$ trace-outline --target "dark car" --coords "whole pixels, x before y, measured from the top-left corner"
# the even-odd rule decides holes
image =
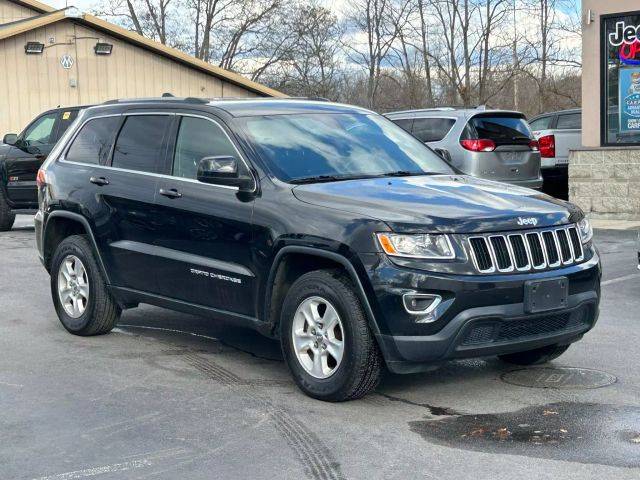
[[[394,372],[416,372],[450,359],[495,355],[515,364],[534,364],[556,358],[594,326],[598,313],[601,267],[588,222],[579,208],[535,191],[454,173],[449,165],[416,138],[383,117],[361,108],[316,101],[276,99],[225,100],[161,99],[116,102],[84,110],[76,124],[57,145],[38,176],[40,208],[36,216],[37,243],[42,262],[50,274],[53,302],[63,326],[74,335],[106,334],[114,327],[123,309],[146,303],[243,325],[280,339],[284,356],[299,387],[314,398],[336,401],[361,397],[375,387],[385,365]]]
[[[58,140],[76,118],[81,107],[72,108],[60,108],[47,111],[37,117],[19,134],[6,134],[3,139],[4,145],[0,145],[0,231],[6,231],[11,229],[15,220],[15,213],[32,213],[38,208],[37,196],[36,177],[38,170]]]

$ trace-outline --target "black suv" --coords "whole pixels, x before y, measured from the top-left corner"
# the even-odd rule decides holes
[[[3,139],[4,145],[0,145],[0,231],[6,231],[11,229],[15,220],[15,214],[21,212],[28,213],[38,209],[36,181],[36,175],[43,162],[51,151],[54,145],[76,118],[81,107],[51,109],[36,117],[19,135],[13,134],[6,134]]]
[[[245,325],[281,340],[283,354],[300,389],[315,398],[337,401],[361,397],[376,386],[384,365],[394,372],[417,372],[449,359],[495,355],[514,364],[534,364],[556,358],[593,326],[598,315],[601,269],[590,226],[579,208],[535,191],[458,174],[426,146],[384,117],[360,108],[309,100],[263,99],[234,100],[156,99],[114,102],[82,111],[77,123],[57,145],[38,176],[40,209],[36,216],[37,243],[42,262],[50,274],[54,305],[65,329],[77,335],[104,334],[114,327],[122,310],[146,303]]]

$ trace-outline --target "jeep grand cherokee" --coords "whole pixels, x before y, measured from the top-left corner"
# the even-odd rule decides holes
[[[123,309],[146,303],[241,324],[280,339],[284,356],[298,386],[307,394],[323,400],[338,401],[361,397],[376,387],[384,366],[395,372],[417,372],[449,359],[496,355],[508,362],[528,365],[556,358],[594,326],[598,312],[601,267],[589,224],[579,208],[536,191],[459,174],[421,142],[385,118],[365,109],[331,103],[290,99],[205,100],[176,98],[112,102],[85,110],[55,148],[38,176],[40,210],[36,217],[37,242],[42,262],[50,274],[53,303],[64,328],[76,335],[107,334],[116,324]]]

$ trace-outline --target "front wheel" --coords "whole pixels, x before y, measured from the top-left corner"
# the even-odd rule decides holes
[[[76,235],[64,239],[57,248],[53,256],[51,266],[51,292],[55,308],[59,318],[65,329],[74,334],[82,336],[97,335],[107,333],[112,329],[120,316],[121,310],[111,295],[107,288],[94,255],[92,247],[86,235]]]
[[[379,382],[382,371],[382,359],[377,343],[368,325],[364,310],[349,278],[339,270],[319,270],[302,275],[289,289],[283,305],[281,320],[281,343],[285,359],[299,388],[311,397],[327,401],[344,401],[362,397],[375,388]]]
[[[565,352],[569,347],[569,345],[551,345],[544,347],[527,351],[501,355],[497,356],[504,362],[523,366],[544,364],[557,358]]]

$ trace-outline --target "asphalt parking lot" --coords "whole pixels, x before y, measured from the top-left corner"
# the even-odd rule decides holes
[[[600,320],[593,331],[561,357],[545,368],[524,369],[509,367],[493,359],[452,362],[431,373],[403,376],[388,375],[375,393],[361,400],[340,404],[321,403],[304,396],[292,383],[276,343],[247,331],[148,306],[125,312],[118,327],[107,336],[86,338],[70,336],[59,323],[50,300],[49,277],[37,260],[31,217],[21,216],[13,231],[0,234],[0,479],[272,479],[276,478],[341,479],[511,479],[638,479],[640,475],[640,273],[636,268],[635,232],[598,230],[595,237],[605,266]]]

